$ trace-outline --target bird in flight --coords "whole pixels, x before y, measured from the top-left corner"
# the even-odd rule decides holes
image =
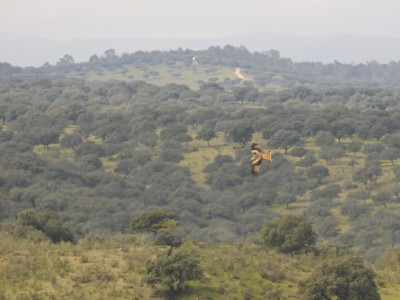
[[[265,160],[272,163],[271,152],[272,151],[268,151],[264,153],[262,151],[257,143],[252,143],[251,146],[251,151],[253,155],[254,156],[250,159],[252,160],[252,164],[251,171],[254,176],[258,176],[259,170],[263,159],[264,160]]]

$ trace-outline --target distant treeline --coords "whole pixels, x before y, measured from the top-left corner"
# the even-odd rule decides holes
[[[253,77],[255,82],[259,87],[263,87],[267,84],[272,83],[287,87],[292,87],[296,85],[308,84],[314,88],[356,86],[387,86],[397,90],[400,80],[400,62],[391,62],[387,64],[380,64],[375,61],[355,65],[351,64],[343,64],[336,61],[329,64],[325,64],[318,62],[307,62],[295,63],[289,58],[281,58],[279,52],[275,50],[251,53],[244,46],[236,47],[228,45],[222,48],[218,47],[211,47],[206,50],[199,51],[189,50],[152,51],[148,52],[139,51],[134,53],[124,53],[119,56],[114,49],[106,50],[104,56],[99,57],[95,55],[91,56],[87,63],[74,63],[74,58],[67,54],[53,66],[47,63],[43,67],[37,68],[30,67],[24,68],[14,67],[7,63],[0,63],[0,75],[37,76],[48,74],[58,75],[85,74],[92,71],[99,71],[103,69],[112,70],[133,64],[139,68],[146,65],[153,66],[164,64],[172,67],[179,63],[189,68],[192,66],[194,56],[200,64],[209,66],[224,67],[240,67]]]

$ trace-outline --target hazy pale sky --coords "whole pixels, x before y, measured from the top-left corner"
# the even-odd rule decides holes
[[[400,0],[395,0],[0,0],[0,35],[8,35],[24,34],[59,40],[78,38],[111,38],[115,37],[182,38],[212,38],[252,32],[270,32],[317,36],[332,34],[352,34],[368,36],[400,37]]]

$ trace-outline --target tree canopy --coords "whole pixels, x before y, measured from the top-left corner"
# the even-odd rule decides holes
[[[181,291],[184,283],[190,280],[197,280],[203,277],[203,272],[198,261],[189,253],[182,251],[178,251],[170,256],[162,256],[153,261],[147,261],[145,272],[146,274],[143,278],[143,282],[152,287],[159,285],[164,285],[169,288],[170,292],[177,291]]]
[[[285,154],[287,154],[288,149],[294,146],[302,145],[303,144],[301,139],[299,133],[293,130],[289,130],[279,129],[268,141],[268,146],[272,148],[282,148],[285,150]]]
[[[302,295],[302,299],[306,299],[315,300],[324,299],[328,300],[332,299],[377,300],[381,299],[376,285],[374,281],[375,273],[371,270],[366,268],[361,258],[354,255],[346,255],[337,257],[326,259],[319,264],[308,279],[299,283],[299,290]]]
[[[241,143],[243,147],[244,147],[246,143],[252,140],[252,136],[254,132],[254,131],[253,127],[249,124],[245,122],[241,122],[233,127],[229,132],[228,135],[233,142],[237,142]]]
[[[267,221],[264,225],[261,235],[264,242],[267,247],[276,248],[278,252],[286,253],[291,255],[310,251],[315,244],[317,239],[317,234],[313,231],[311,223],[308,222],[304,216],[286,215],[274,221]]]
[[[133,219],[131,223],[131,230],[139,232],[150,232],[157,233],[158,230],[162,228],[167,228],[171,224],[177,224],[171,221],[176,221],[177,217],[174,212],[166,211],[156,210],[154,211],[146,212],[142,212],[139,216]]]

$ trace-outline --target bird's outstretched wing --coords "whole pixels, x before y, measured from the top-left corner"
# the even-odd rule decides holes
[[[259,159],[258,161],[252,163],[251,171],[254,176],[258,176],[259,171],[261,166],[262,160],[263,159]]]

